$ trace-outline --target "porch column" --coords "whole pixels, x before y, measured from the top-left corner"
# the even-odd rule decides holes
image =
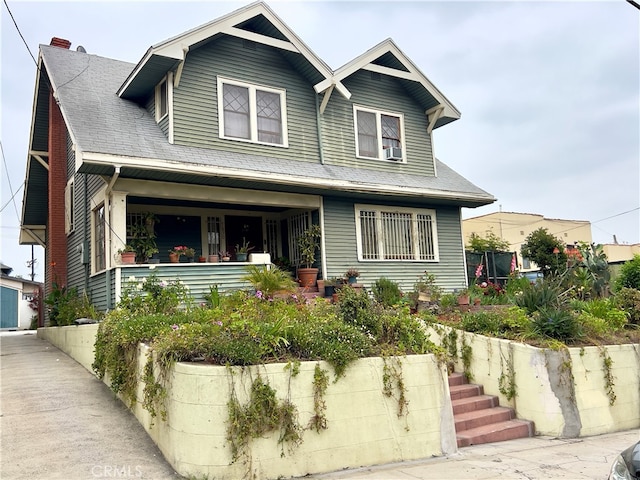
[[[109,211],[110,225],[108,238],[110,239],[109,243],[108,258],[109,258],[107,268],[117,265],[116,259],[118,250],[124,246],[127,240],[126,235],[126,218],[127,192],[115,191],[111,191],[108,201],[109,205]]]

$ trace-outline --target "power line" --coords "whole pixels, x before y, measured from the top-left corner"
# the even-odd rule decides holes
[[[9,14],[18,33],[24,44],[36,67],[38,67],[38,64],[25,39],[17,24],[17,23],[8,5],[7,0],[3,0],[6,8]]]
[[[10,192],[12,195],[9,201],[13,200],[18,192],[13,193],[13,189],[11,184],[11,180],[6,160],[4,153],[3,144],[0,140],[0,150],[2,157],[3,162],[7,176],[7,181],[9,186]],[[18,211],[17,206],[15,201],[13,201],[16,217],[19,222],[20,218]],[[1,208],[4,209],[4,206]]]

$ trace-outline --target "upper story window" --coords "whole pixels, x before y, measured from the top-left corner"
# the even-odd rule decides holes
[[[155,106],[156,121],[159,121],[165,117],[168,113],[168,90],[167,79],[165,78],[156,86],[155,97]]]
[[[357,157],[364,158],[388,160],[402,163],[406,162],[404,136],[404,120],[402,114],[380,111],[354,106],[354,115],[356,135],[356,151]]]
[[[358,255],[359,261],[374,260],[405,261],[438,261],[438,250],[435,211],[431,210],[418,210],[367,205],[355,205]]]
[[[220,138],[231,139],[278,146],[288,146],[286,119],[286,92],[281,89],[254,85],[218,77],[219,133]]]

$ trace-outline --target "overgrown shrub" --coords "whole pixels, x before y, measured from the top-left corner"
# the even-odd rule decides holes
[[[640,290],[633,288],[622,287],[621,289],[617,291],[614,298],[614,302],[617,307],[627,312],[629,322],[636,325],[640,325]]]
[[[585,314],[589,317],[593,317],[600,319],[604,322],[602,334],[608,332],[615,332],[623,328],[628,323],[628,314],[623,310],[617,307],[611,299],[595,299],[588,302],[576,302],[574,305],[580,312]]]
[[[518,307],[513,306],[508,308],[502,308],[494,310],[483,310],[476,312],[469,312],[462,315],[461,324],[461,328],[466,331],[497,337],[516,338],[527,334],[531,327],[531,321],[524,310]]]
[[[187,287],[179,279],[169,281],[159,280],[155,274],[151,274],[138,280],[135,276],[130,276],[123,286],[121,297],[118,308],[126,310],[132,313],[141,315],[161,313],[168,314],[174,313],[180,309],[187,309],[192,307],[192,299],[189,294]]]
[[[635,254],[632,260],[626,262],[621,266],[620,271],[616,279],[615,284],[617,289],[630,288],[640,290],[640,254]]]
[[[382,322],[379,313],[374,310],[373,302],[364,290],[357,290],[345,284],[338,292],[338,308],[343,321],[348,324],[351,324],[360,329],[363,333],[372,335],[374,337],[379,337],[382,327]]]
[[[423,320],[419,317],[410,314],[407,307],[400,309],[394,309],[388,308],[380,310],[379,314],[381,321],[381,335],[379,341],[380,346],[386,353],[390,353],[394,355],[413,354],[436,353],[440,353],[440,348],[435,346],[429,339],[425,332],[425,326]]]
[[[88,318],[98,320],[102,319],[102,314],[95,308],[86,294],[80,295],[76,287],[70,288],[53,283],[51,292],[44,300],[48,310],[50,326],[65,326],[73,324],[76,319],[83,318]]]
[[[385,277],[381,277],[373,284],[372,290],[375,300],[385,306],[392,306],[400,304],[402,300],[402,291],[397,283]]]

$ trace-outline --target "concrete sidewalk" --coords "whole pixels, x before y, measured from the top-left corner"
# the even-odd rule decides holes
[[[135,418],[103,383],[72,359],[45,341],[37,338],[34,332],[1,332],[0,337],[0,417],[1,441],[0,478],[33,480],[64,479],[70,480],[124,478],[155,479],[159,480],[179,478]],[[537,437],[462,448],[456,455],[307,476],[303,478],[320,480],[357,479],[379,480],[474,479],[606,479],[612,462],[618,453],[640,439],[640,431],[635,430],[576,439]]]
[[[34,332],[3,332],[0,336],[0,415],[1,443],[0,476],[1,480],[18,479],[33,480],[64,479],[73,480],[122,478],[151,479],[177,479],[182,478],[174,472],[137,420],[102,382],[72,359],[45,341],[37,338]]]
[[[452,479],[459,480],[518,479],[535,480],[540,479],[605,480],[608,476],[611,464],[617,455],[640,439],[638,430],[574,439],[560,439],[548,437],[535,437],[461,448],[457,454],[449,456],[395,464],[309,476],[304,479],[327,480],[349,479],[368,480],[407,480]]]

